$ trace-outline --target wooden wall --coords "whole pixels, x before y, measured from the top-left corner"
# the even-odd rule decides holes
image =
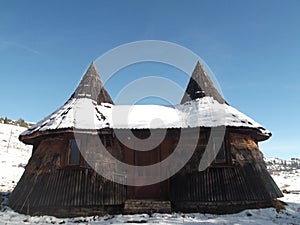
[[[126,193],[127,187],[107,180],[90,169],[65,169],[61,170],[57,170],[52,173],[45,173],[37,175],[29,174],[24,174],[12,194],[9,200],[9,205],[17,211],[22,213],[39,215],[40,214],[45,214],[65,216],[71,215],[74,208],[92,208],[97,207],[101,209],[103,206],[122,205],[126,199]],[[88,210],[86,214],[90,214]]]
[[[77,210],[79,212],[84,208],[87,213],[93,214],[94,210],[102,207],[115,206],[121,207],[127,199],[136,197],[134,187],[124,186],[105,179],[94,171],[83,157],[87,157],[94,167],[98,163],[106,164],[107,172],[116,176],[126,182],[126,176],[115,173],[117,165],[113,165],[108,159],[99,154],[99,140],[101,139],[107,150],[119,160],[132,165],[149,165],[167,158],[175,149],[181,134],[179,129],[169,129],[165,138],[161,144],[151,151],[140,153],[128,148],[117,140],[111,130],[98,134],[81,134],[76,136],[80,141],[83,154],[80,165],[76,166],[68,166],[69,139],[74,139],[73,133],[68,133],[48,136],[35,143],[34,152],[19,183],[13,192],[9,201],[10,206],[17,211],[24,213],[35,214],[70,215]],[[208,138],[210,133],[210,129],[202,129],[200,133],[196,133],[194,129],[189,129],[184,138],[184,144],[187,148],[192,141],[198,140],[198,144],[192,157],[180,171],[170,179],[152,187],[159,188],[159,199],[171,200],[175,210],[189,202],[207,203],[234,202],[245,202],[238,204],[242,205],[246,202],[268,202],[274,198],[281,197],[282,194],[268,173],[263,160],[263,156],[258,147],[257,141],[249,135],[227,130],[226,136],[227,162],[223,164],[212,163],[205,171],[198,172],[199,163],[207,146]],[[143,130],[136,130],[135,135],[143,135]],[[137,190],[141,193],[150,191],[146,188]],[[142,158],[142,162],[136,160]]]
[[[282,197],[283,195],[271,177],[267,170],[263,160],[263,156],[259,149],[256,141],[251,136],[234,133],[230,133],[228,136],[228,145],[227,147],[231,160],[227,165],[219,165],[213,164],[204,171],[200,172],[193,170],[183,173],[179,173],[171,178],[171,200],[178,203],[187,201],[202,202],[245,202],[239,204],[245,204],[248,202],[270,202],[275,198]]]

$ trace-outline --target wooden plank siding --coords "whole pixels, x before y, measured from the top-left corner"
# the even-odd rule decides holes
[[[248,164],[242,167],[238,166],[224,167],[211,167],[204,171],[200,172],[195,172],[182,175],[178,174],[171,178],[170,182],[171,192],[171,202],[182,201],[216,202],[245,201],[261,201],[273,199],[283,195],[282,194],[268,173],[265,169],[261,169],[259,165]]]
[[[184,147],[188,148],[195,139],[198,143],[192,156],[182,169],[170,178],[158,184],[140,187],[121,185],[113,181],[121,182],[125,184],[132,179],[147,179],[146,173],[135,176],[126,176],[126,171],[122,174],[118,174],[116,165],[99,152],[99,140],[108,145],[106,150],[117,159],[131,165],[150,165],[163,160],[171,154],[177,146],[181,131],[177,129],[168,129],[163,141],[155,149],[144,152],[139,152],[127,147],[128,142],[133,141],[125,137],[126,143],[122,144],[110,130],[95,135],[87,134],[79,134],[82,157],[80,165],[68,165],[69,141],[75,138],[73,134],[66,134],[45,139],[37,147],[26,168],[25,172],[12,194],[9,200],[10,207],[19,212],[28,214],[41,215],[45,214],[59,216],[81,215],[86,212],[90,215],[97,215],[105,213],[121,213],[126,199],[154,199],[172,202],[172,211],[193,212],[205,212],[226,213],[226,209],[231,212],[253,207],[270,206],[270,202],[274,199],[283,196],[266,169],[262,154],[259,150],[256,140],[251,136],[232,132],[226,133],[224,144],[226,150],[224,162],[213,161],[207,169],[201,172],[198,171],[199,164],[206,150],[212,152],[212,146],[208,146],[208,140],[210,133],[210,129],[202,129],[200,133],[191,128],[182,138]],[[101,165],[115,178],[111,181],[105,178],[92,169],[91,165],[96,168]],[[141,137],[144,130],[135,130],[135,135]],[[85,159],[89,160],[88,164]]]
[[[44,209],[58,207],[62,208],[67,207],[90,207],[110,205],[120,205],[124,203],[126,199],[126,186],[107,180],[90,169],[82,169],[72,170],[65,169],[63,170],[58,170],[53,173],[46,173],[39,175],[24,174],[19,182],[21,183],[16,188],[10,198],[10,205],[17,211],[25,213],[30,213],[31,209],[35,209],[39,208]],[[118,179],[122,179],[119,176]]]

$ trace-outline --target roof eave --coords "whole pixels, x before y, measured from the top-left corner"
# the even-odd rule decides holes
[[[42,131],[37,131],[30,134],[23,135],[19,135],[19,140],[26,144],[28,144],[32,145],[44,137],[49,135],[49,136],[53,135],[69,133],[73,133],[75,132],[77,133],[95,135],[101,133],[110,133],[115,129],[111,128],[107,127],[108,128],[97,129],[99,130],[91,129],[79,129],[69,128],[57,129]],[[241,127],[227,126],[226,129],[227,131],[229,128],[229,132],[233,132],[244,133],[250,134],[253,138],[259,142],[264,141],[268,139],[272,136],[271,132],[265,133],[262,132],[262,131],[257,128],[245,127]],[[156,128],[159,129],[194,129],[198,127],[179,128],[173,127],[169,127],[171,128]],[[118,130],[122,130],[135,129],[135,128],[121,128]],[[201,127],[200,128],[210,129],[213,127]],[[150,129],[148,128],[136,128],[141,130],[146,129]]]

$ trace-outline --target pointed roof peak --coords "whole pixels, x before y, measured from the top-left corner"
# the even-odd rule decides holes
[[[219,92],[214,85],[214,84],[210,78],[204,67],[200,62],[201,61],[197,61],[191,77],[181,102],[181,104],[182,104],[188,101],[193,100],[207,96],[213,97],[216,100],[221,104],[226,103],[222,96]]]
[[[89,66],[87,71],[92,70],[90,71],[94,71],[98,73],[97,69],[93,60],[90,65],[91,66]]]
[[[78,86],[72,96],[74,98],[89,98],[95,100],[98,104],[103,103],[109,103],[114,104],[110,96],[104,86],[101,80],[100,76],[94,63],[95,62],[92,62],[86,71]]]
[[[92,61],[85,73],[82,79],[82,80],[86,77],[93,76],[101,78],[100,77],[100,76],[96,67],[93,61]]]

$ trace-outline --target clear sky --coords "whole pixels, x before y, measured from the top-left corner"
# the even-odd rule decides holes
[[[0,115],[15,119],[22,118],[28,121],[38,121],[51,113],[68,99],[76,87],[88,65],[106,51],[125,43],[142,40],[161,40],[173,42],[191,50],[200,56],[211,68],[220,85],[225,98],[230,104],[254,119],[272,132],[273,136],[266,142],[261,144],[261,148],[265,155],[284,158],[300,157],[300,137],[299,126],[300,98],[300,0],[278,1],[274,0],[244,1],[246,0],[216,1],[107,1],[25,1],[1,0],[0,8]],[[106,87],[113,98],[117,92],[117,84]],[[179,78],[175,81],[185,88],[187,80]],[[135,76],[143,76],[143,72]]]

